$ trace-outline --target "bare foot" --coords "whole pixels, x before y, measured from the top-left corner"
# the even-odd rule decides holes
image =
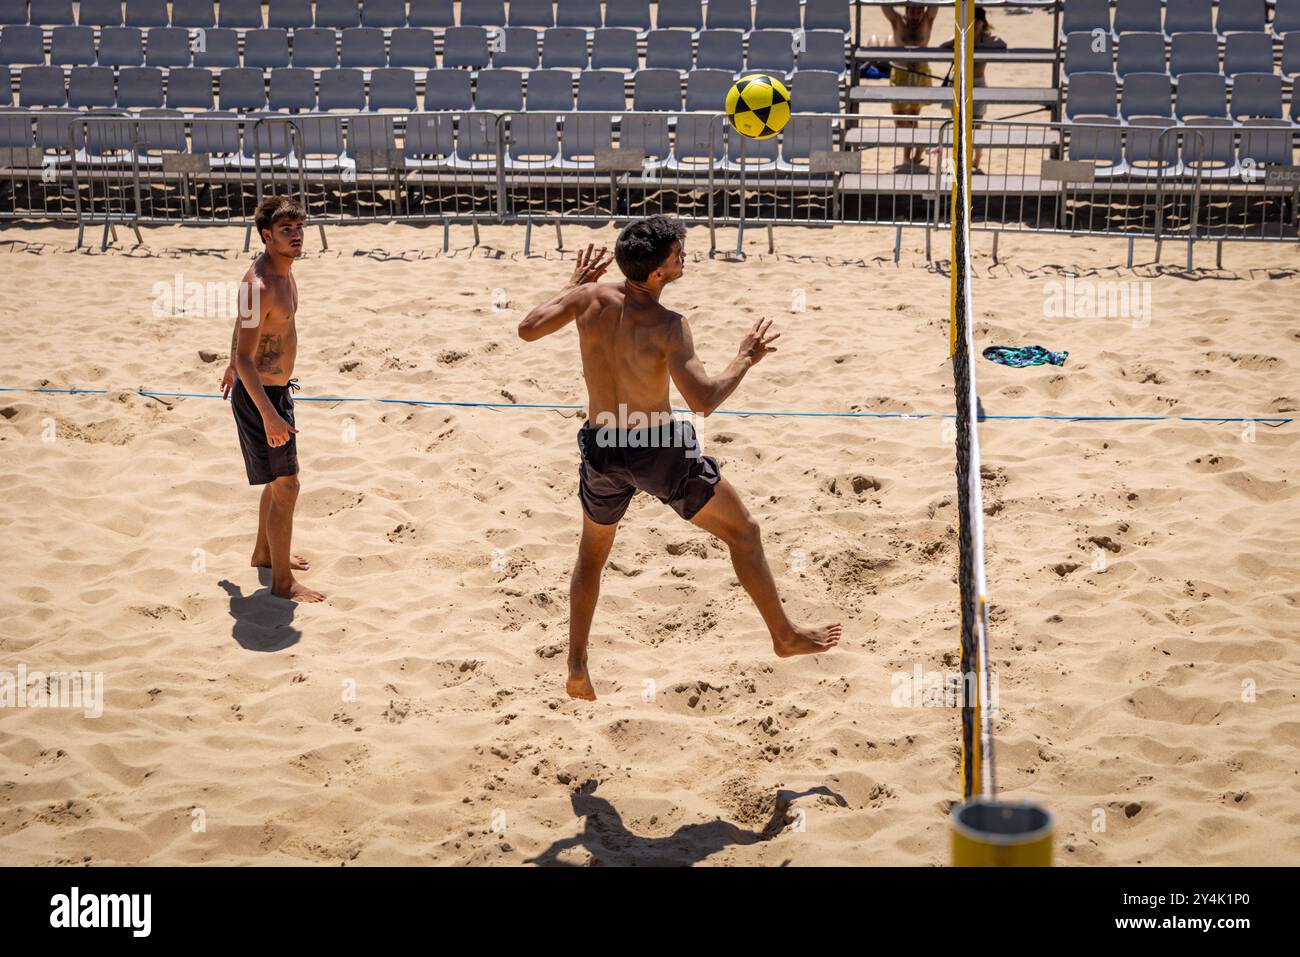
[[[258,553],[254,553],[250,562],[251,567],[271,568],[271,560],[269,554]],[[291,570],[310,570],[310,565],[309,560],[297,554],[291,554]]]
[[[586,663],[569,663],[569,676],[566,683],[566,691],[571,698],[592,701],[596,700],[596,695],[589,676]]]
[[[775,639],[773,643],[776,656],[784,658],[798,655],[822,653],[831,650],[837,645],[841,635],[841,624],[835,623],[812,628],[808,627],[791,626],[787,634]]]
[[[295,601],[313,603],[325,601],[326,596],[304,585],[296,580],[292,580],[287,589],[279,589],[272,585],[271,592],[275,596]]]

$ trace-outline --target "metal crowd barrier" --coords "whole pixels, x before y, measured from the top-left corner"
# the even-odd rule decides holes
[[[452,224],[489,222],[523,224],[530,243],[533,225],[614,222],[662,211],[710,227],[711,249],[717,249],[717,228],[736,228],[738,252],[746,229],[773,225],[883,225],[925,229],[927,245],[949,216],[951,117],[797,113],[779,137],[760,141],[738,136],[718,113],[517,113],[465,112],[208,116],[0,111],[1,142],[0,153],[0,218],[74,220],[81,229],[103,226],[105,243],[116,226],[168,223],[241,225],[249,234],[256,203],[272,192],[299,197],[322,232],[330,224],[399,221],[444,224],[444,248]],[[974,145],[982,155],[972,186],[972,226],[998,232],[1033,231],[1165,240],[1296,240],[1300,169],[1294,163],[1297,130],[1289,124],[1120,125],[1103,121],[1053,123],[988,119],[975,122]]]

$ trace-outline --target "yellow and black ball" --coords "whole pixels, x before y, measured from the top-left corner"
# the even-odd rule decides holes
[[[790,94],[781,81],[771,76],[762,74],[752,74],[740,78],[728,92],[725,104],[725,110],[733,127],[743,135],[757,139],[766,139],[779,133],[788,122],[791,114]]]

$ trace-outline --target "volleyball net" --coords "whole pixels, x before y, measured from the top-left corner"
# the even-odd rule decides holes
[[[958,0],[955,7],[954,84],[952,155],[950,342],[956,401],[956,462],[959,514],[959,548],[962,750],[961,771],[963,799],[994,796],[993,744],[990,712],[987,591],[984,566],[984,541],[979,432],[980,407],[977,394],[972,330],[970,228],[970,177],[972,132],[974,20],[974,0]]]

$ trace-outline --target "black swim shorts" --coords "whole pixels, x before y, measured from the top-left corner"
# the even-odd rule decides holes
[[[294,475],[299,471],[295,433],[291,433],[285,445],[273,448],[268,445],[262,415],[241,381],[237,379],[230,397],[250,486],[267,484],[278,477]],[[281,417],[291,426],[295,424],[291,391],[300,388],[296,380],[291,380],[286,386],[263,386],[269,400]]]
[[[587,423],[578,431],[578,441],[581,454],[579,496],[584,513],[597,524],[614,525],[621,519],[638,489],[654,495],[685,519],[691,519],[712,497],[721,477],[716,459],[701,454],[693,427],[688,421],[676,420],[661,426],[629,430],[596,428]]]

